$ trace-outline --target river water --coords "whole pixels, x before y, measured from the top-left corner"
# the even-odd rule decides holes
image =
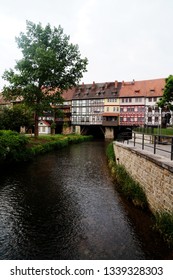
[[[150,215],[139,210],[128,204],[120,195],[116,190],[115,182],[112,181],[105,154],[106,142],[100,141],[93,141],[70,146],[66,148],[39,157],[33,162],[18,166],[15,165],[4,171],[0,178],[0,259],[29,259],[33,260],[38,259],[89,259],[128,259],[170,259],[172,254],[165,246],[157,234],[152,231],[152,223]]]

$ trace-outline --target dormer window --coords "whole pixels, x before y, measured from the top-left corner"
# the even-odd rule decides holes
[[[89,95],[89,91],[86,91],[84,95]]]
[[[136,89],[135,92],[136,94],[140,92],[140,89]]]
[[[155,91],[155,89],[150,89],[150,93],[154,93]]]
[[[112,95],[117,95],[118,91],[112,91]]]

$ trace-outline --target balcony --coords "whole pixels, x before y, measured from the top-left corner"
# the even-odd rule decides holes
[[[112,121],[103,120],[102,125],[105,126],[110,126],[110,127],[114,126],[118,126],[119,125],[118,120]]]

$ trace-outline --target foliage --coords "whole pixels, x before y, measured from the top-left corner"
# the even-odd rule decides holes
[[[5,108],[1,111],[0,116],[0,129],[12,130],[17,131],[19,132],[21,126],[24,126],[28,128],[32,126],[33,124],[33,114],[30,109],[23,105],[16,105],[12,107],[14,108]]]
[[[150,135],[157,135],[168,136],[172,136],[173,134],[173,128],[159,128],[161,127],[157,128],[146,127],[148,128],[141,127],[137,127],[139,128],[135,128],[134,131],[140,133],[142,133]]]
[[[173,75],[171,75],[167,78],[166,79],[166,84],[164,90],[163,95],[158,102],[158,106],[162,108],[165,107],[166,107],[170,110],[173,111],[173,103],[172,105],[173,99]]]
[[[125,196],[132,201],[135,205],[140,206],[143,208],[147,207],[147,199],[145,194],[142,188],[139,184],[139,183],[134,180],[128,173],[122,165],[116,165],[116,177],[118,184],[119,182],[120,189]]]
[[[16,132],[10,131],[0,130],[0,162],[5,161],[18,161],[22,159],[24,155],[26,150],[26,146],[28,142],[28,139],[23,135],[21,135]]]
[[[33,158],[37,155],[43,154],[53,150],[62,148],[74,143],[74,144],[79,143],[84,141],[88,141],[92,140],[92,136],[85,136],[72,134],[67,136],[61,135],[50,135],[40,136],[37,138],[27,137],[16,132],[10,131],[0,130],[0,162],[1,164],[5,162],[7,163],[12,162],[21,161],[25,161],[29,160]]]
[[[159,231],[163,238],[168,244],[169,246],[173,246],[173,214],[172,214],[165,212],[159,213],[161,212],[157,212],[155,215],[156,223],[154,228]]]
[[[55,129],[56,128],[56,124],[57,123],[53,122],[51,124],[51,129]]]
[[[113,143],[110,143],[107,148],[106,152],[111,169],[113,178],[114,178],[120,192],[121,192],[130,200],[137,206],[144,208],[148,207],[147,199],[145,194],[142,188],[139,184],[139,183],[134,180],[122,165],[118,164],[116,164],[115,160],[115,156],[113,147]]]
[[[19,49],[21,49],[23,55],[22,59],[16,62],[15,70],[10,69],[5,71],[3,77],[10,85],[4,87],[3,94],[6,99],[13,99],[21,100],[35,112],[35,136],[38,136],[38,116],[45,110],[51,109],[51,104],[60,104],[64,101],[61,96],[62,91],[75,86],[83,76],[83,74],[86,70],[87,62],[86,58],[82,59],[79,50],[78,46],[69,42],[70,37],[64,34],[61,26],[51,29],[49,23],[44,29],[41,24],[35,24],[27,20],[26,34],[20,32],[20,36],[16,39]]]
[[[106,150],[106,154],[109,160],[115,161],[115,155],[113,147],[113,143],[111,143],[113,142],[109,143]]]

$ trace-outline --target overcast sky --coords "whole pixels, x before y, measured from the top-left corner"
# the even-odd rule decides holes
[[[173,37],[172,33],[173,21],[173,0],[47,0],[0,0],[0,76],[1,77],[5,69],[13,68],[16,60],[21,57],[21,52],[17,47],[14,36],[18,36],[20,32],[25,32],[26,28],[26,19],[35,23],[40,23],[44,26],[49,23],[52,27],[61,25],[66,35],[70,35],[71,42],[79,45],[79,49],[82,57],[87,57],[89,61],[88,70],[81,81],[86,83],[99,82],[107,82],[116,80],[121,81],[142,80],[147,79],[164,78],[173,73]],[[0,78],[0,90],[6,82]]]

